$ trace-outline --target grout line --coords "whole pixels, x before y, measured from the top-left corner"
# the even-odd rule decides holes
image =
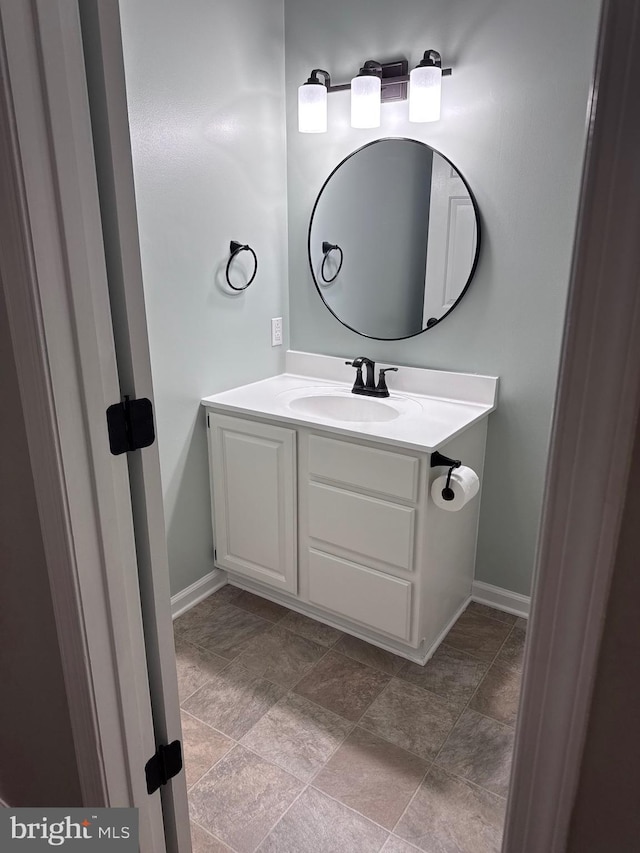
[[[309,784],[303,784],[303,788],[293,800],[290,804],[270,828],[258,844],[258,849],[275,830],[285,816],[300,798],[309,788]]]
[[[337,752],[343,745],[357,727],[357,723],[353,723],[351,727],[341,739],[337,745],[320,767],[316,770],[308,781],[308,785],[311,785],[325,768]]]
[[[434,759],[434,764],[448,772],[447,768],[439,764],[438,761],[442,752],[446,746],[464,713],[469,710],[495,722],[510,728],[503,723],[485,715],[470,708],[470,706],[485,680],[492,666],[511,633],[510,630],[495,655],[482,678],[481,678],[466,704],[462,709],[460,714],[436,755]],[[451,774],[466,781],[476,785],[484,790],[489,790],[483,788],[465,777],[455,774]],[[511,761],[513,757],[513,751],[512,749]],[[499,796],[493,792],[489,792]]]
[[[210,837],[227,848],[232,853],[238,853],[236,849],[227,844],[224,841],[207,830],[206,828],[196,821],[190,818],[190,823],[195,825],[202,830]]]
[[[401,841],[404,844],[412,851],[416,851],[416,853],[421,853],[420,849],[416,847],[410,842],[398,835],[392,832],[389,837],[385,843],[385,847],[389,842],[390,839],[393,839]],[[384,849],[380,853],[384,853],[385,848]]]
[[[233,661],[227,661],[223,667],[215,673],[214,673],[212,678],[210,678],[191,693],[188,696],[180,698],[179,702],[181,710],[185,710],[182,707],[182,703],[187,701],[192,698],[195,694],[204,687],[211,683],[215,677],[223,673],[230,665]]]
[[[389,835],[392,831],[375,821],[374,819],[365,815],[323,790],[310,783],[308,786],[318,793],[324,796],[365,820],[377,827],[381,829]],[[388,838],[385,838],[382,845],[386,844]]]
[[[199,687],[197,688],[188,696],[179,700],[180,709],[185,710],[183,707],[183,703],[185,703],[194,697],[198,693],[213,682],[216,677],[224,673],[228,669],[232,662],[233,661],[229,661],[223,668],[216,673],[204,683]]]
[[[417,796],[433,767],[435,762],[431,761],[418,785],[398,819],[395,823],[391,832],[394,833],[396,829],[411,806],[414,800]]]

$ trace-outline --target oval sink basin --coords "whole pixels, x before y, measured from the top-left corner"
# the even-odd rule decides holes
[[[377,399],[353,395],[349,396],[333,395],[326,394],[316,395],[300,396],[288,402],[289,409],[312,416],[347,422],[367,422],[372,423],[390,421],[399,417],[401,413],[392,405]]]

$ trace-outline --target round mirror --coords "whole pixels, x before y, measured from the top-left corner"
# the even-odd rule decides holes
[[[348,328],[366,337],[391,340],[414,336],[438,323],[456,307],[469,285],[477,264],[480,245],[480,225],[477,204],[464,178],[450,161],[423,142],[403,138],[377,140],[357,150],[338,165],[323,186],[314,205],[309,230],[309,260],[316,287],[329,310]]]

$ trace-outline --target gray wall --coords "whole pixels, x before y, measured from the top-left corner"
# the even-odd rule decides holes
[[[479,536],[477,579],[525,594],[529,593],[539,519],[585,139],[585,121],[600,4],[599,0],[519,0],[434,0],[426,6],[422,0],[323,0],[285,0],[288,137],[289,297],[292,348],[339,356],[369,355],[383,362],[497,375],[501,378],[499,410],[491,416]],[[351,151],[376,137],[393,135],[418,137],[449,157],[465,176],[478,200],[483,222],[483,246],[478,274],[456,312],[434,329],[409,341],[375,343],[349,332],[325,309],[314,288],[306,260],[306,230],[314,199],[328,173]],[[443,82],[443,113],[440,123],[415,126],[407,121],[407,103],[383,105],[382,127],[374,131],[349,128],[349,93],[329,95],[329,133],[320,136],[297,133],[296,90],[314,67],[328,68],[335,82],[348,81],[366,58],[383,60],[406,56],[414,66],[426,48],[437,48],[455,73]]]
[[[135,176],[166,518],[172,594],[184,589],[213,568],[206,435],[200,397],[281,372],[286,344],[286,192],[283,0],[181,0],[120,0]],[[253,285],[243,295],[231,296],[221,282],[232,239],[251,244],[258,253],[261,268]],[[270,347],[270,318],[285,317],[285,343],[281,348]]]
[[[3,292],[0,286],[0,391],[5,404],[0,419],[0,624],[0,800],[13,807],[81,805],[81,794],[48,577],[14,359],[12,350]]]

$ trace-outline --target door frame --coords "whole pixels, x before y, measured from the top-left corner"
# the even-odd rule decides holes
[[[110,309],[77,0],[0,0],[0,277],[6,300],[12,345],[15,356],[28,443],[67,696],[83,805],[133,807],[139,810],[140,848],[143,853],[166,853],[161,793],[147,794],[144,766],[156,750],[142,620],[127,458],[110,454],[105,409],[120,400]]]
[[[79,218],[74,202],[95,215],[91,192],[85,190],[87,147],[83,134],[89,107],[76,97],[84,69],[78,59],[77,0],[0,0],[2,97],[10,121],[1,121],[0,180],[4,202],[0,223],[8,236],[0,260],[27,427],[84,798],[94,803],[129,804],[141,752],[134,735],[149,738],[145,729],[144,646],[138,611],[123,602],[114,577],[130,590],[131,537],[116,535],[123,520],[116,497],[130,507],[124,468],[105,453],[104,406],[107,394],[101,349],[110,307],[87,282],[93,280],[91,219]],[[560,853],[564,848],[577,782],[625,491],[626,475],[640,403],[640,301],[636,281],[639,247],[632,225],[638,221],[638,201],[627,192],[637,157],[640,86],[640,0],[605,0],[588,125],[589,137],[549,463],[521,706],[503,850],[507,853]],[[60,145],[63,116],[73,124],[75,149],[62,156]],[[48,65],[45,88],[38,53]]]
[[[637,163],[640,134],[640,0],[604,0],[587,123],[588,136],[546,482],[522,690],[503,850],[507,853],[560,853],[565,850],[579,777],[597,665],[640,410],[640,240],[640,186]]]

